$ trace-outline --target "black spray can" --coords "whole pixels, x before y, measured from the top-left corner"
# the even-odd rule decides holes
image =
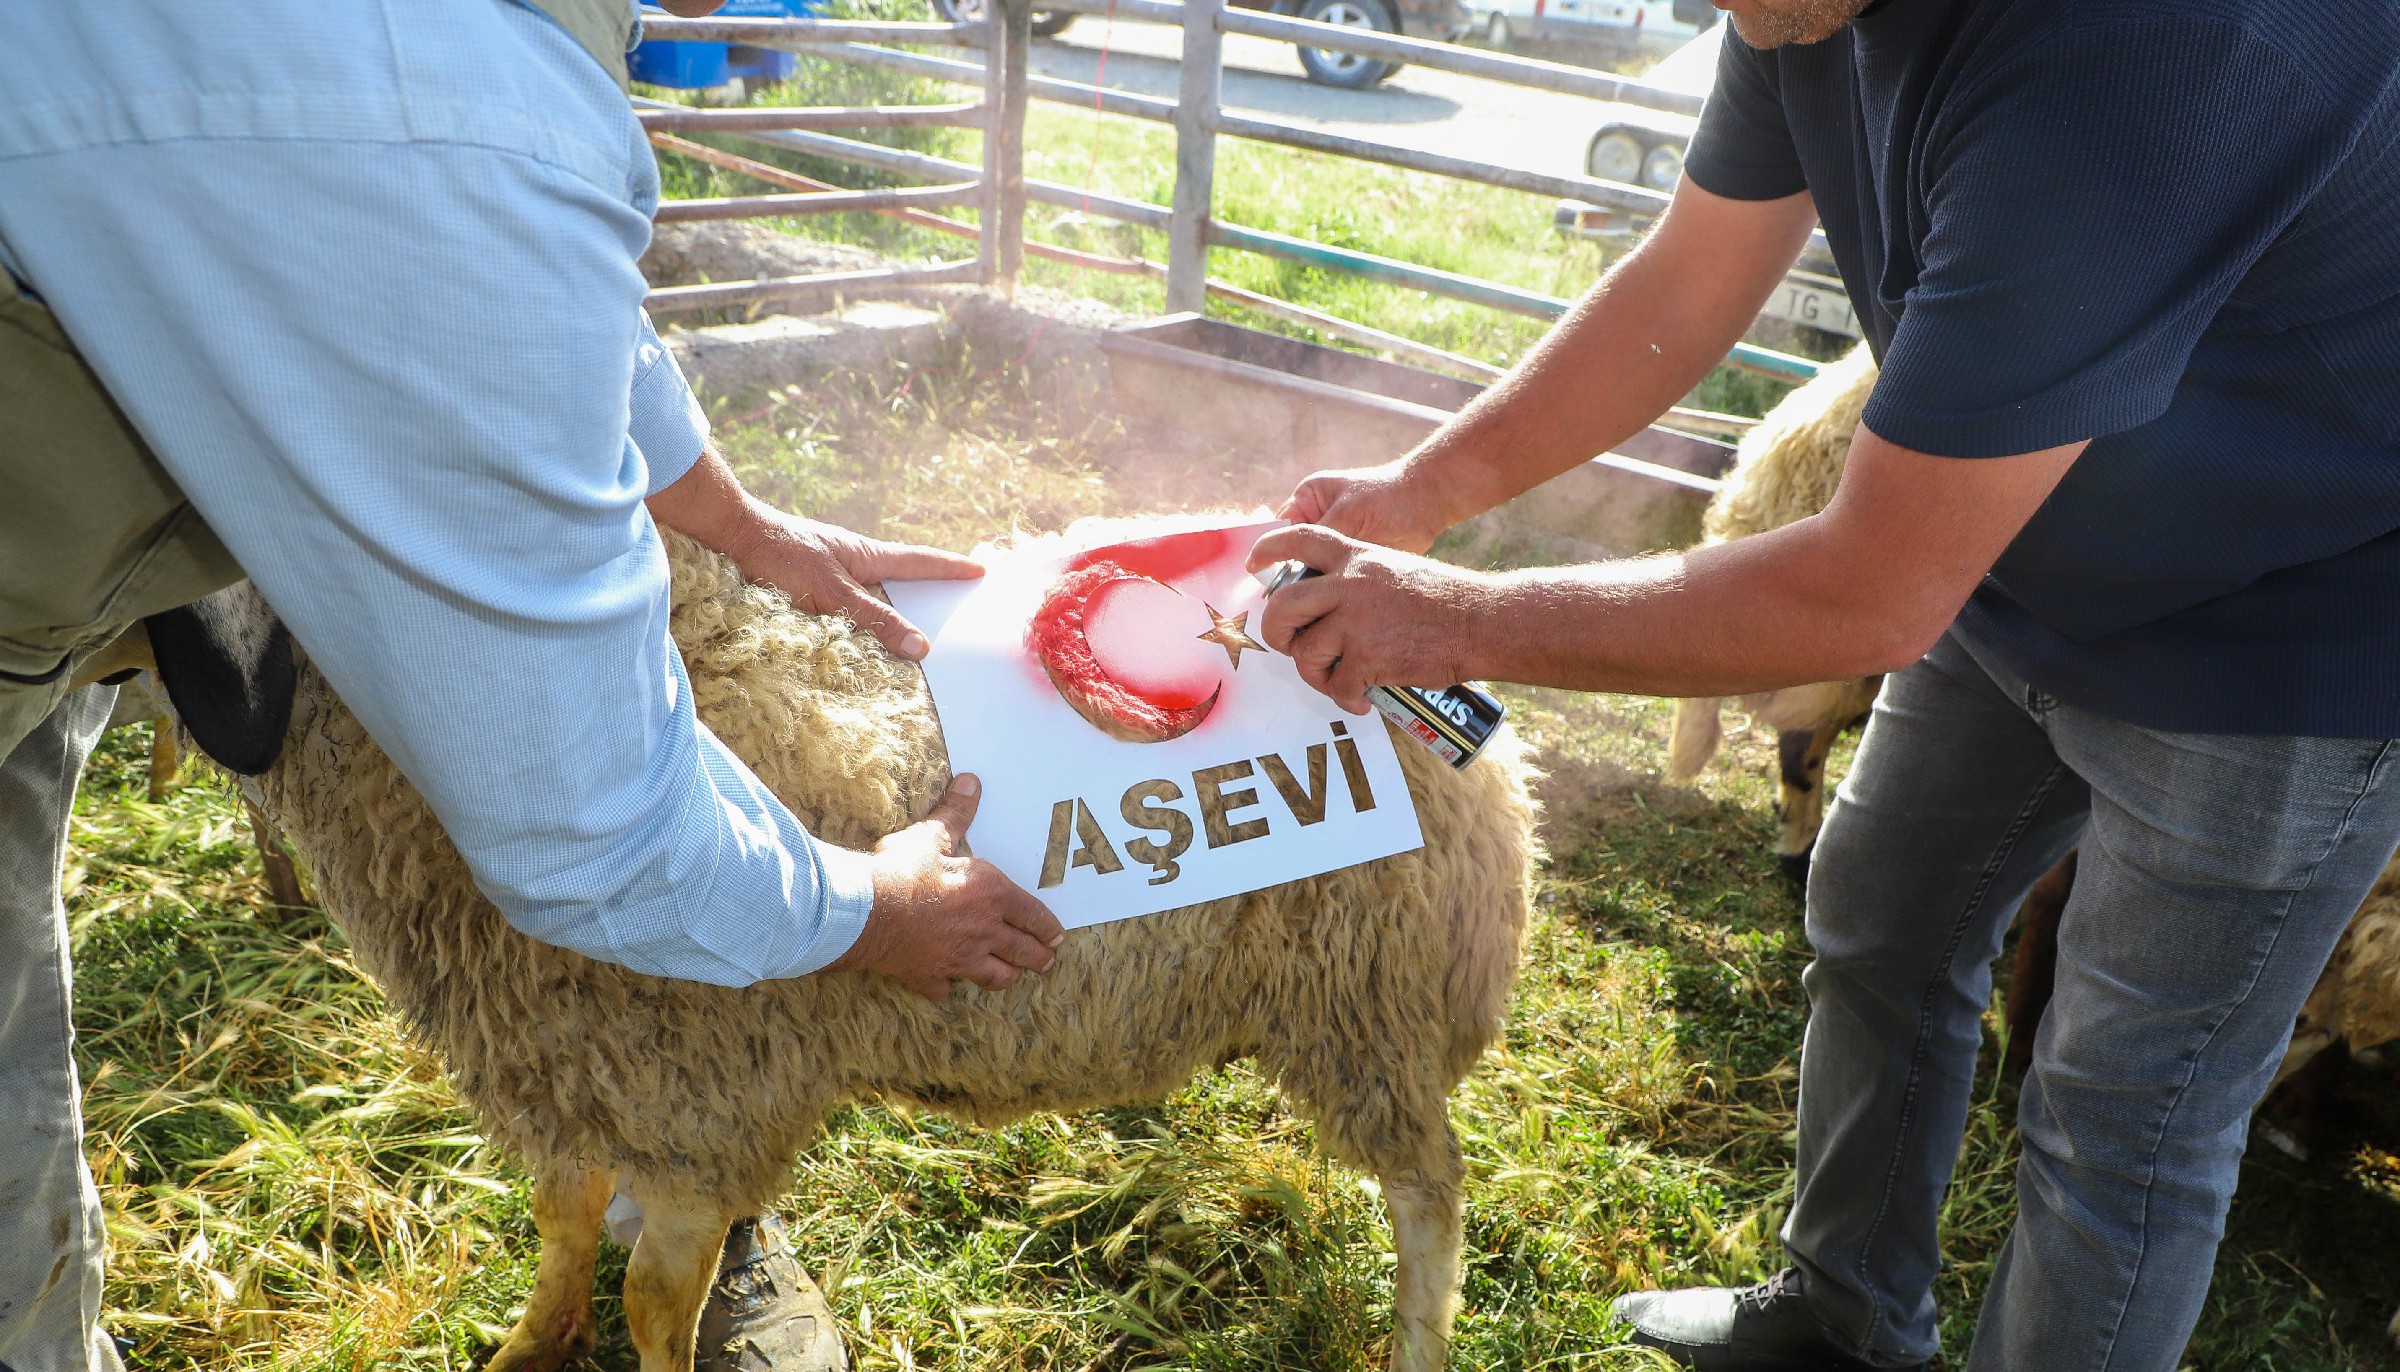
[[[1365,693],[1370,703],[1399,730],[1416,740],[1454,768],[1466,767],[1497,733],[1505,719],[1505,705],[1477,685],[1461,683],[1444,688],[1370,686]],[[1268,595],[1319,573],[1294,560],[1271,567],[1258,578]]]

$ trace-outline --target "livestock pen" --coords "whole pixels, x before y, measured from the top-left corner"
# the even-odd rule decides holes
[[[80,802],[71,874],[94,1158],[114,1234],[111,1316],[146,1368],[462,1367],[506,1325],[531,1283],[531,1228],[517,1170],[494,1155],[319,916],[269,904],[232,794],[201,778],[156,805],[146,801],[147,753],[139,728],[110,738]],[[1800,1017],[1798,905],[1766,854],[1770,737],[1734,727],[1727,758],[1688,789],[1661,784],[1668,708],[1653,701],[1510,690],[1511,711],[1545,763],[1550,855],[1504,1040],[1453,1103],[1469,1166],[1467,1271],[1454,1367],[1644,1367],[1637,1354],[1606,1349],[1606,1298],[1660,1280],[1753,1278],[1773,1266]],[[847,1111],[831,1143],[803,1157],[785,1207],[863,1368],[1368,1368],[1382,1363],[1392,1257],[1371,1186],[1322,1158],[1248,1067],[1208,1075],[1161,1106],[981,1130],[885,1107]],[[1170,508],[1265,479],[1242,451],[1171,443],[1105,405],[1067,406],[1015,338],[959,330],[894,363],[722,398],[719,433],[743,477],[776,500],[883,534],[963,547],[1006,527],[1052,528],[1081,515]],[[2400,1121],[2362,1095],[2362,1124],[2333,1172],[2262,1155],[2249,1165],[2195,1367],[2387,1367],[2378,1332],[2390,1292],[2360,1254],[2395,1233]],[[1955,1261],[1943,1288],[1955,1322],[1970,1308],[2007,1221],[2008,1090],[1988,1073],[1944,1236]],[[1502,560],[1526,556],[1527,541],[1496,537],[1453,554]],[[606,1324],[598,1367],[631,1365],[621,1325]],[[604,1292],[625,1255],[606,1250]]]
[[[151,802],[141,727],[107,740],[79,801],[69,875],[92,1152],[113,1234],[109,1319],[144,1368],[463,1368],[505,1329],[532,1282],[533,1235],[521,1171],[489,1146],[322,917],[268,899],[234,794],[209,776]],[[1545,768],[1548,858],[1504,1038],[1452,1104],[1469,1165],[1466,1274],[1453,1366],[1490,1369],[1652,1366],[1609,1342],[1607,1299],[1639,1285],[1753,1279],[1772,1269],[1789,1154],[1804,962],[1797,901],[1770,858],[1772,735],[1732,718],[1725,757],[1687,788],[1662,783],[1670,708],[1660,701],[1504,690]],[[782,1206],[862,1368],[1375,1368],[1387,1354],[1393,1256],[1372,1183],[1322,1158],[1252,1069],[1235,1063],[1159,1105],[982,1130],[891,1107],[857,1107],[797,1167]],[[808,367],[743,372],[738,359],[803,332],[778,316],[677,339],[708,386],[722,444],[747,484],[777,502],[878,534],[963,548],[1008,528],[1055,529],[1082,515],[1161,511],[1265,496],[1295,457],[1224,432],[1182,433],[1143,412],[1141,366],[1345,406],[1400,433],[1444,408],[1340,383],[1347,399],[1308,389],[1295,371],[1123,329],[1100,382],[1076,373],[1075,326],[1034,310],[980,328],[954,289],[1007,276],[1007,149],[993,163],[941,171],[935,195],[823,208],[978,209],[978,251],[936,280],[859,279],[911,268],[854,262],[847,279],[681,298],[709,308],[907,295],[923,328]],[[2380,1071],[2353,1091],[2354,1123],[2331,1167],[2260,1153],[2249,1164],[2191,1365],[2206,1369],[2395,1367],[2379,1332],[2394,1292],[2366,1254],[2400,1233],[2400,1112]],[[2009,1218],[2012,1090],[1996,1075],[1993,1042],[1946,1226],[1948,1336],[1957,1347]],[[1662,440],[1650,457],[1620,453],[1579,477],[1595,506],[1639,490],[1657,518],[1627,523],[1621,547],[1655,546],[1708,487]],[[1532,517],[1478,526],[1438,551],[1499,566],[1575,552]],[[614,1297],[603,1296],[602,1368],[631,1365]],[[756,274],[661,284],[662,291],[772,279]],[[613,1294],[626,1255],[610,1247],[600,1285]]]

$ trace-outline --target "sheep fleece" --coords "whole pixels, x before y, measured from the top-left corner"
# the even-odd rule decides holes
[[[1052,972],[989,995],[966,984],[939,1006],[872,972],[833,972],[733,989],[645,976],[519,934],[479,893],[431,810],[311,667],[305,669],[285,754],[259,784],[264,806],[313,866],[323,903],[419,1036],[438,1049],[488,1135],[537,1161],[566,1159],[714,1193],[741,1212],[775,1198],[828,1110],[849,1099],[896,1097],[980,1123],[1164,1097],[1202,1068],[1255,1055],[1340,1158],[1441,1166],[1446,1096],[1491,1041],[1517,962],[1528,898],[1535,818],[1523,746],[1505,734],[1471,768],[1456,773],[1410,743],[1398,749],[1427,840],[1424,849],[1252,894],[1071,932]],[[860,849],[925,815],[949,774],[923,677],[843,620],[799,615],[776,593],[745,585],[729,563],[670,535],[675,639],[687,663],[699,715],[824,840]]]
[[[1740,442],[1735,463],[1702,515],[1703,546],[1714,546],[1779,528],[1822,511],[1837,490],[1855,432],[1879,374],[1870,349],[1863,343],[1783,398]],[[1777,730],[1825,730],[1840,731],[1870,708],[1881,681],[1873,678],[1816,683],[1741,696],[1742,707]],[[1678,701],[1671,736],[1668,774],[1679,781],[1693,778],[1719,749],[1721,697]],[[1792,817],[1777,845],[1778,852],[1803,853],[1813,844],[1821,799],[1807,800],[1791,792],[1789,781],[1782,808]]]

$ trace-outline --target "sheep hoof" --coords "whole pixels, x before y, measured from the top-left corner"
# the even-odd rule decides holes
[[[566,1330],[537,1331],[522,1321],[486,1364],[484,1372],[551,1372],[589,1356],[596,1344],[596,1330],[589,1318],[583,1318]]]

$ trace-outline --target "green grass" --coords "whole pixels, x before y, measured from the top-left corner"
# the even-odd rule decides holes
[[[198,777],[156,806],[143,800],[146,728],[106,741],[79,802],[69,869],[90,1144],[113,1234],[108,1316],[145,1369],[465,1369],[506,1324],[530,1287],[534,1249],[518,1168],[479,1139],[430,1060],[409,1046],[321,916],[268,909],[238,805],[221,783]],[[1737,726],[1726,755],[1690,789],[1659,782],[1667,713],[1658,701],[1510,690],[1513,715],[1545,759],[1549,857],[1504,1038],[1452,1103],[1471,1171],[1458,1369],[1620,1369],[1649,1365],[1609,1343],[1605,1303],[1617,1292],[1658,1282],[1745,1281],[1777,1265],[1773,1233],[1787,1199],[1804,951],[1795,900],[1768,859],[1770,738]],[[1252,1070],[1235,1064],[1155,1105],[978,1130],[928,1114],[853,1108],[797,1166],[782,1208],[829,1289],[860,1368],[1369,1370],[1386,1357],[1392,1249],[1372,1184],[1322,1158]],[[725,447],[754,487],[868,529],[962,546],[1002,528],[1174,503],[1140,442],[1105,426],[1069,435],[1045,430],[1005,369],[953,357],[875,388],[780,399],[726,423]],[[2400,1288],[2371,1258],[2400,1239],[2400,1090],[2370,1072],[2351,1090],[2352,1124],[2318,1165],[2253,1159],[2190,1366],[2210,1372],[2400,1368],[2379,1333]],[[1958,1350],[2008,1219],[2011,1093],[1991,1078],[1990,1053],[1946,1231],[1945,1336]],[[625,1255],[604,1251],[602,1368],[631,1367],[613,1293]]]

